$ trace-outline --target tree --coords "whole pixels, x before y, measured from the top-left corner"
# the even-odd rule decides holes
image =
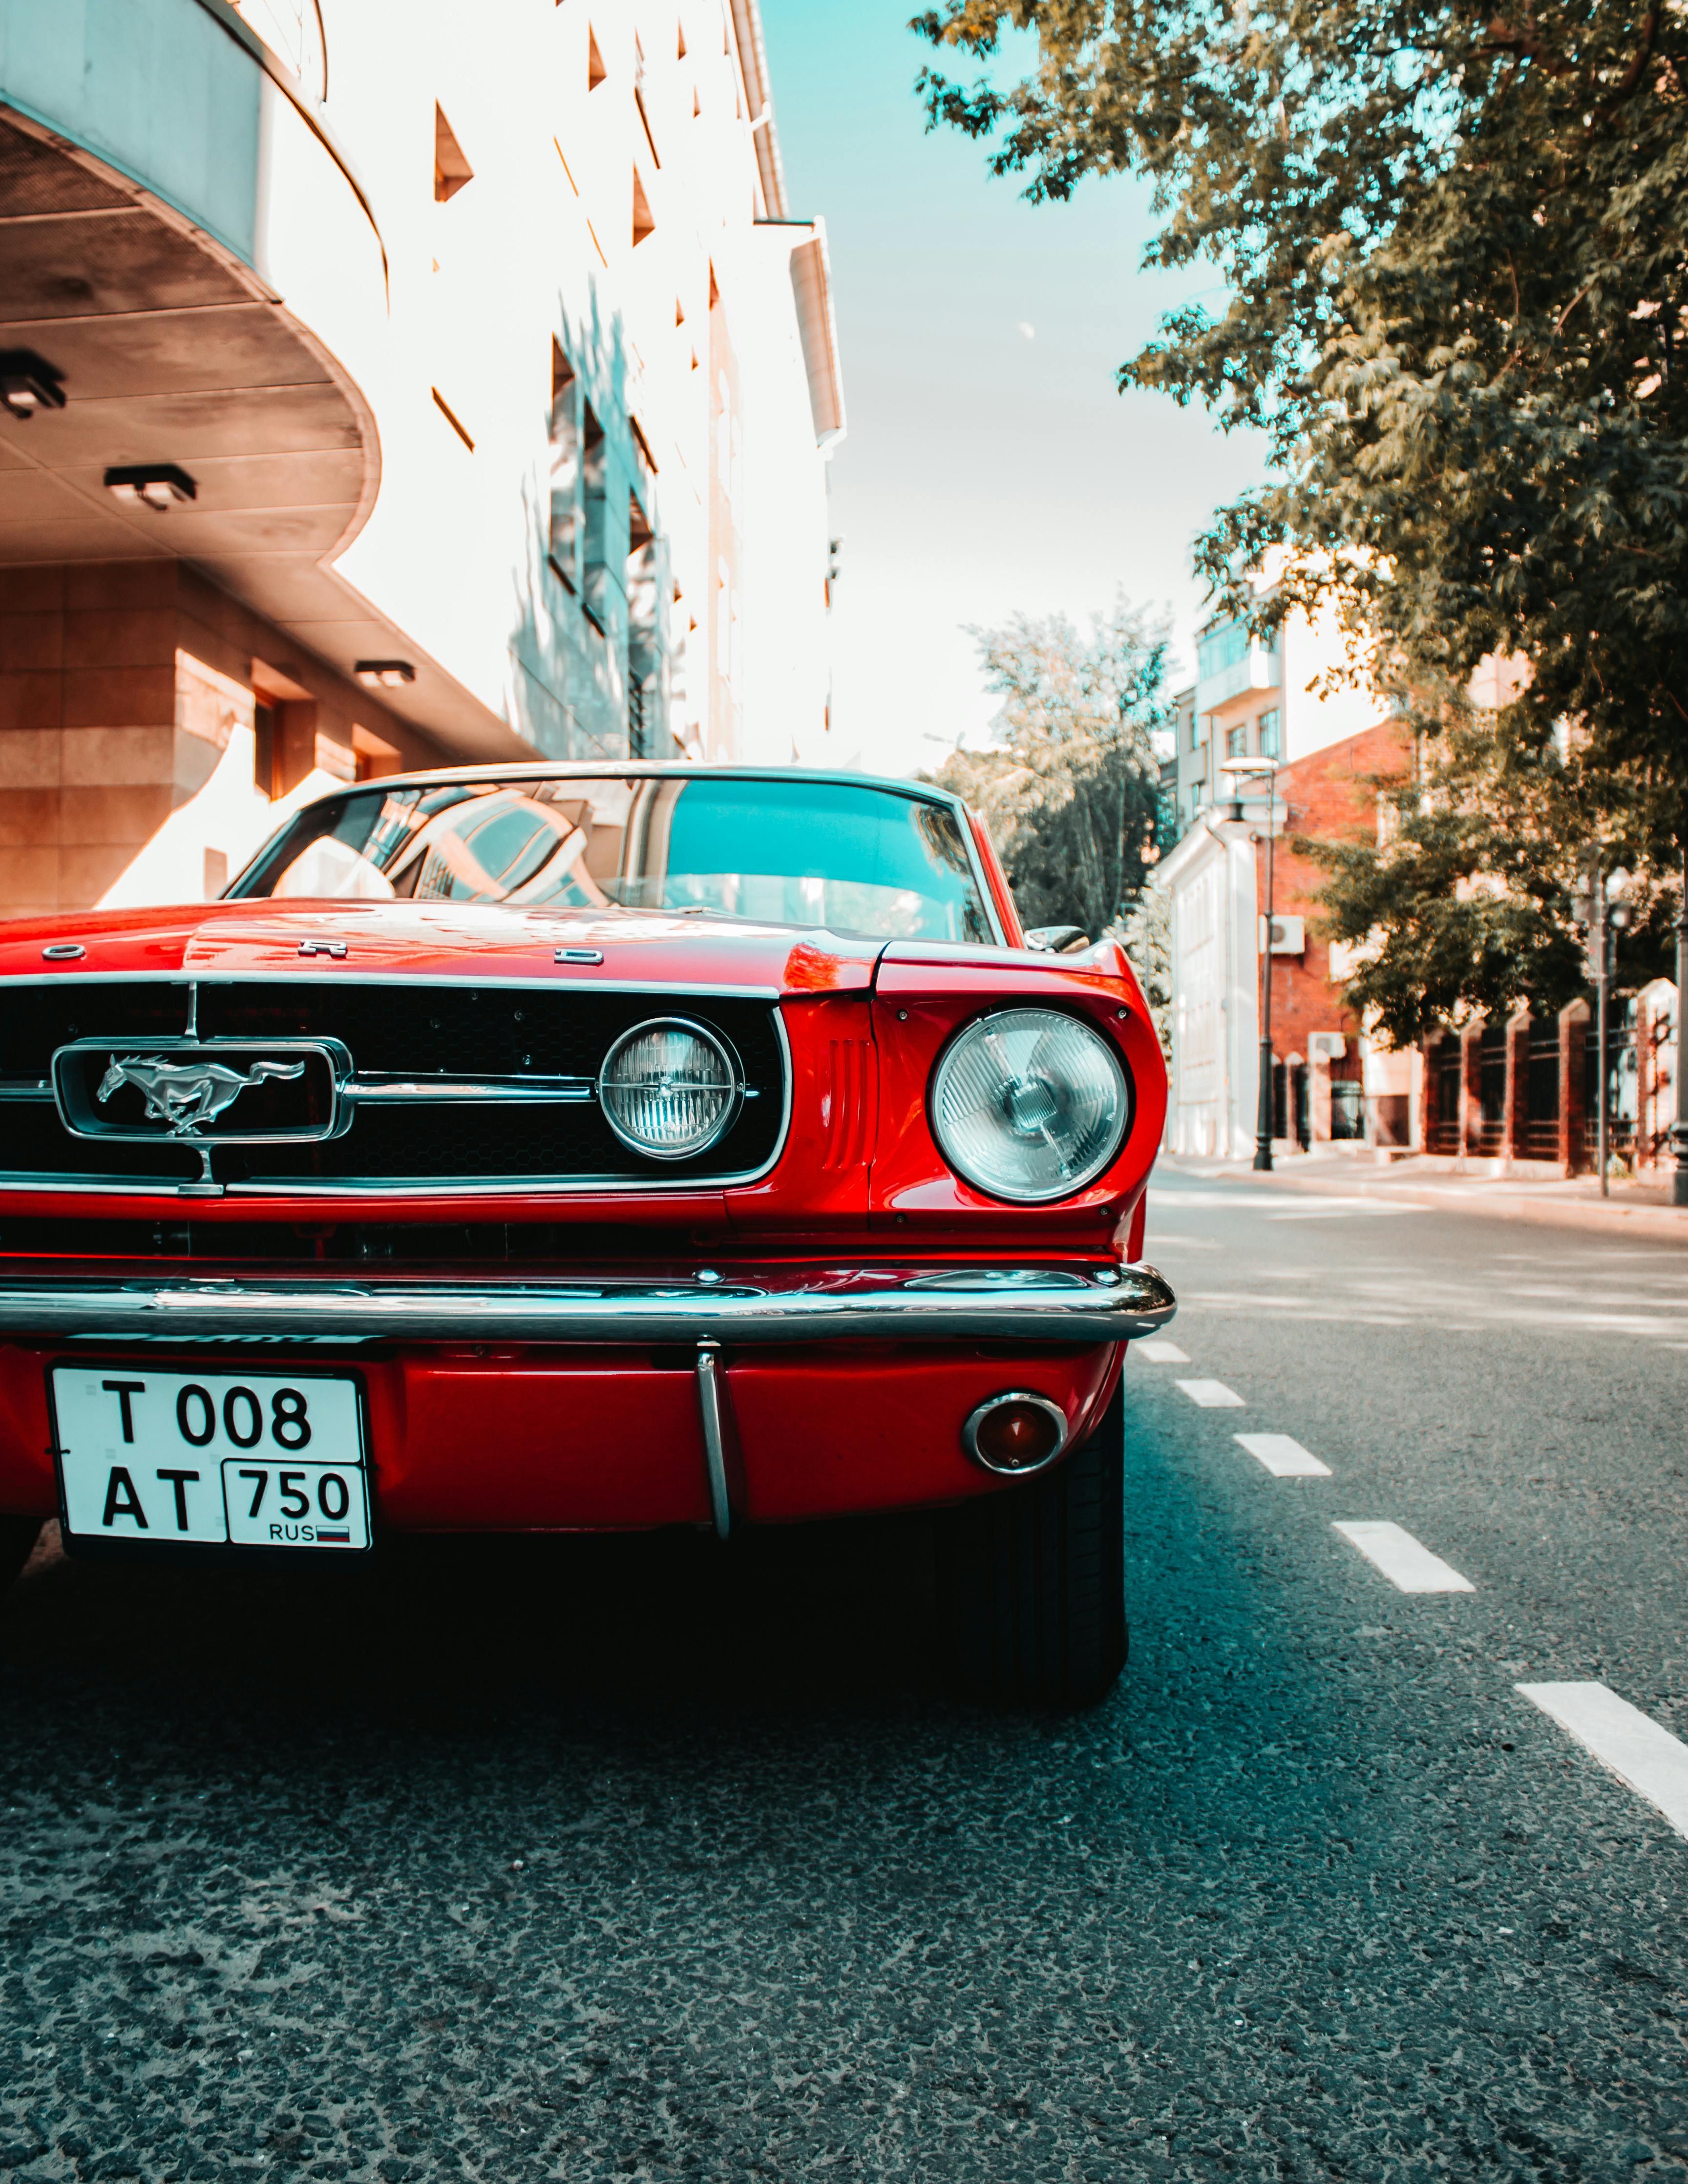
[[[956,750],[937,772],[936,779],[967,797],[989,822],[1027,925],[1071,923],[1095,937],[1118,925],[1137,900],[1152,861],[1160,777],[1150,738],[1165,722],[1166,630],[1120,597],[1108,614],[1095,617],[1087,638],[1063,615],[1039,620],[1017,613],[996,627],[969,627],[989,687],[1003,699],[993,726],[999,740],[983,751]]]
[[[1333,597],[1385,680],[1408,689],[1430,733],[1485,655],[1522,655],[1529,685],[1481,730],[1538,763],[1567,720],[1576,724],[1587,769],[1621,779],[1661,863],[1688,844],[1688,16],[1680,7],[1594,0],[944,0],[913,26],[943,53],[989,63],[1007,27],[1036,33],[1036,67],[1019,81],[921,75],[928,120],[991,139],[995,171],[1026,174],[1028,197],[1063,198],[1089,174],[1146,176],[1161,222],[1145,262],[1167,268],[1212,260],[1230,291],[1223,313],[1192,304],[1172,315],[1118,379],[1214,406],[1223,425],[1264,431],[1281,476],[1218,514],[1196,556],[1223,604],[1256,622]],[[1247,573],[1281,547],[1292,549],[1287,576],[1263,611],[1250,593]]]
[[[1588,983],[1575,899],[1585,884],[1589,844],[1602,844],[1610,864],[1641,865],[1657,822],[1622,778],[1591,766],[1577,747],[1527,756],[1479,717],[1445,722],[1434,754],[1421,744],[1411,770],[1376,782],[1382,823],[1375,837],[1343,841],[1293,838],[1291,846],[1330,875],[1320,897],[1329,936],[1357,950],[1358,967],[1345,984],[1348,998],[1369,1024],[1400,1047],[1474,1009],[1502,1018],[1522,1003],[1550,1016]],[[1618,987],[1633,989],[1667,970],[1674,900],[1671,892],[1643,878],[1618,961]]]

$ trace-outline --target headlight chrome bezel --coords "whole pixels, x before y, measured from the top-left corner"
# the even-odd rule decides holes
[[[676,1016],[664,1016],[640,1021],[619,1034],[605,1052],[594,1084],[597,1105],[606,1123],[620,1143],[643,1158],[670,1164],[695,1159],[720,1143],[742,1113],[746,1095],[744,1072],[736,1053],[721,1034],[698,1020]],[[635,1041],[659,1032],[683,1032],[711,1050],[721,1064],[728,1095],[708,1134],[679,1149],[655,1148],[624,1127],[605,1092],[610,1072],[618,1057]]]
[[[1035,1001],[1001,1005],[970,1017],[950,1035],[930,1074],[927,1099],[928,1123],[941,1159],[968,1187],[1000,1203],[1029,1206],[1051,1205],[1080,1196],[1115,1162],[1130,1136],[1135,1114],[1136,1089],[1133,1072],[1111,1040],[1081,1011]],[[942,1117],[944,1089],[968,1045],[1003,1018],[1039,1017],[1056,1020],[1091,1040],[1111,1073],[1117,1090],[1117,1123],[1105,1145],[1072,1174],[1044,1189],[1013,1190],[972,1168],[946,1139]]]

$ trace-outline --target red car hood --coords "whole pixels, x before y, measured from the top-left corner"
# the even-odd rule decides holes
[[[866,990],[883,942],[716,918],[663,912],[535,911],[471,904],[251,900],[180,907],[89,912],[0,922],[0,976],[198,973],[206,977],[295,973],[570,980],[672,989],[718,986],[797,994]],[[602,963],[557,961],[565,949],[600,950]],[[43,950],[80,943],[81,956],[50,961]],[[327,941],[344,947],[343,956],[309,946]]]

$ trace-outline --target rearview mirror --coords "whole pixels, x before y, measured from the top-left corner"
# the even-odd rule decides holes
[[[1056,925],[1031,929],[1025,933],[1025,945],[1034,952],[1057,953],[1074,952],[1087,948],[1090,944],[1089,936],[1075,925]]]

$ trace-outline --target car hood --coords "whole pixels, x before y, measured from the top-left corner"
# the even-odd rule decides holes
[[[0,923],[0,977],[198,974],[208,978],[297,975],[536,979],[674,989],[718,987],[794,994],[869,989],[883,941],[703,916],[640,911],[526,910],[494,905],[256,899],[180,907],[85,912]],[[559,961],[564,950],[598,952],[603,961]],[[81,956],[48,960],[45,950],[81,945]]]

